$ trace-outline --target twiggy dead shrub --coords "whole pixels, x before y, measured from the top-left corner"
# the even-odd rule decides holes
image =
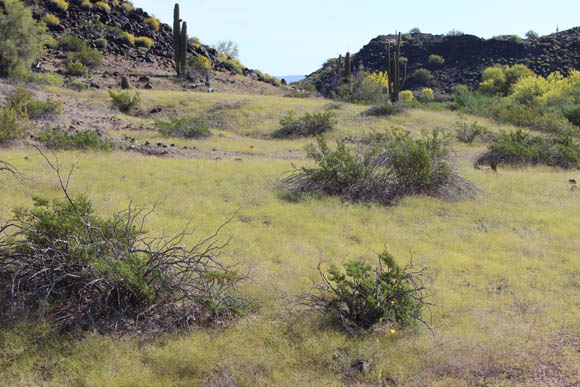
[[[405,326],[417,321],[426,323],[422,316],[422,312],[427,303],[427,290],[426,282],[429,278],[427,269],[423,267],[416,267],[411,264],[405,267],[399,266],[392,255],[386,250],[378,255],[378,265],[374,266],[365,261],[357,260],[347,261],[342,269],[335,265],[331,265],[328,273],[324,273],[319,264],[319,271],[323,282],[302,299],[306,305],[322,313],[329,314],[343,325],[346,330],[353,332],[358,329],[366,329],[378,323],[383,323],[392,326]]]
[[[65,198],[52,200],[34,197],[34,208],[15,208],[13,220],[0,227],[0,298],[7,314],[14,318],[47,317],[57,325],[66,327],[74,324],[106,330],[116,330],[158,320],[162,329],[178,326],[186,326],[241,313],[248,304],[236,294],[235,285],[244,278],[234,270],[219,261],[220,253],[229,243],[219,241],[219,233],[225,223],[213,234],[191,247],[185,247],[190,234],[187,230],[167,238],[147,237],[143,228],[146,215],[151,212],[133,205],[107,219],[95,214],[91,203],[86,197],[70,195],[66,187],[69,182],[58,173]]]

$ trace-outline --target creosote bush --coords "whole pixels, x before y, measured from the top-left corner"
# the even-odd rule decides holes
[[[305,113],[302,117],[298,117],[295,111],[290,111],[280,119],[280,124],[281,128],[276,131],[271,135],[275,138],[283,138],[303,136],[316,136],[332,129],[337,123],[336,114],[330,111],[310,113]]]
[[[564,168],[576,168],[580,166],[580,145],[570,133],[562,133],[548,137],[533,135],[520,129],[513,132],[501,132],[500,135],[493,139],[488,148],[488,151],[478,158],[476,164],[480,165],[494,161],[499,164],[528,165],[543,164],[551,166],[558,166]]]
[[[318,311],[331,315],[349,332],[354,333],[359,329],[367,329],[376,324],[384,324],[391,327],[391,333],[396,333],[395,327],[406,326],[418,321],[426,323],[422,316],[423,308],[428,304],[426,300],[427,292],[428,269],[415,267],[411,264],[405,267],[399,266],[391,254],[385,249],[378,257],[378,265],[374,266],[365,261],[359,260],[352,260],[345,262],[343,270],[335,265],[331,265],[327,273],[323,273],[319,264],[319,269],[323,282],[304,298],[304,303]]]
[[[154,44],[154,40],[148,37],[145,36],[135,37],[135,45],[139,47],[144,47],[148,49],[150,49]]]
[[[428,59],[428,64],[433,67],[438,67],[442,66],[445,62],[445,60],[442,56],[434,54],[431,54]]]
[[[69,5],[67,1],[63,0],[52,0],[52,4],[59,10],[61,11],[65,11],[68,10]]]
[[[165,136],[191,138],[203,138],[211,136],[211,132],[208,127],[206,120],[197,118],[179,118],[176,116],[171,116],[168,121],[159,120],[155,122],[160,133]]]
[[[392,205],[399,199],[407,195],[422,194],[450,200],[455,200],[465,197],[473,197],[474,191],[472,184],[455,174],[447,158],[449,152],[448,141],[437,129],[430,133],[424,132],[421,138],[412,138],[408,132],[394,129],[386,132],[366,136],[362,145],[355,149],[349,147],[342,139],[336,140],[336,150],[332,150],[321,136],[317,137],[317,146],[311,145],[307,148],[308,156],[314,160],[315,166],[298,168],[282,179],[282,187],[294,194],[323,194],[342,197],[354,201],[373,201],[385,205]]]
[[[66,64],[66,74],[72,76],[88,76],[88,67],[83,64],[79,62],[73,61],[71,61]]]
[[[53,129],[43,131],[37,138],[37,140],[49,149],[80,150],[109,151],[113,148],[112,144],[108,141],[102,138],[100,134],[95,131],[67,131],[60,128],[55,128]]]
[[[32,100],[26,104],[26,108],[29,119],[35,119],[44,118],[48,116],[59,115],[62,111],[62,104],[58,101],[49,98],[45,100]]]
[[[470,124],[462,120],[456,121],[456,137],[460,142],[470,144],[478,137],[483,141],[489,140],[493,137],[490,131],[485,127],[481,125],[476,121]]]
[[[432,77],[431,71],[428,71],[430,70],[424,68],[420,68],[420,69],[415,70],[412,75],[413,79],[417,82],[422,83],[427,83]]]
[[[111,11],[111,7],[105,2],[103,1],[99,1],[95,3],[95,6],[99,8],[108,11],[106,12]]]
[[[0,144],[21,138],[24,136],[27,130],[32,129],[28,119],[27,104],[32,101],[32,94],[21,87],[16,87],[8,98],[7,103],[0,108]]]
[[[0,227],[0,282],[3,312],[15,319],[47,318],[52,323],[63,328],[85,327],[108,331],[123,329],[139,329],[151,327],[164,330],[174,327],[188,327],[218,318],[233,316],[244,311],[248,304],[236,294],[235,285],[244,278],[232,269],[219,261],[219,254],[228,242],[219,242],[220,227],[215,234],[190,247],[186,247],[185,240],[191,234],[186,230],[168,238],[146,237],[143,227],[146,216],[150,211],[132,206],[106,219],[96,214],[91,203],[84,195],[71,195],[59,175],[65,198],[51,200],[35,196],[33,208],[16,208],[12,220]],[[54,161],[50,164],[58,170]]]
[[[119,39],[128,45],[135,45],[135,36],[132,34],[126,31],[122,31],[119,36]]]
[[[42,20],[47,26],[52,27],[56,26],[60,24],[60,19],[56,16],[52,14],[47,14],[42,17]]]
[[[112,100],[113,106],[123,113],[127,113],[139,106],[140,100],[140,95],[136,90],[132,97],[128,92],[115,92],[109,89],[108,93]]]

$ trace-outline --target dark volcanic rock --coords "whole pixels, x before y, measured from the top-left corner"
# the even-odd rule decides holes
[[[566,73],[573,69],[580,70],[580,27],[546,36],[533,40],[518,40],[504,38],[482,39],[472,35],[449,36],[425,34],[406,35],[401,48],[401,55],[408,58],[408,73],[412,74],[418,68],[428,68],[434,76],[426,85],[415,81],[410,76],[405,86],[406,89],[415,89],[426,86],[447,92],[454,84],[465,84],[472,88],[476,88],[481,80],[481,74],[485,68],[495,64],[504,65],[524,64],[539,75],[546,76],[555,71]],[[359,69],[362,65],[365,71],[386,71],[386,43],[395,41],[395,35],[381,35],[371,41],[352,57],[352,69]],[[313,83],[319,91],[324,91],[332,81],[330,72],[323,68],[309,76],[306,80]],[[446,62],[440,67],[429,66],[428,59],[431,54],[441,55]]]

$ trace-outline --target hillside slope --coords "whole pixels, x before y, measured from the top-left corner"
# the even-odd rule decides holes
[[[413,89],[426,86],[447,92],[454,84],[464,84],[473,88],[480,82],[482,70],[491,65],[505,65],[524,64],[537,74],[546,76],[555,71],[566,73],[573,69],[580,70],[580,27],[579,27],[531,40],[524,40],[513,37],[499,37],[486,40],[472,35],[444,36],[419,33],[404,35],[400,54],[408,59],[408,71],[409,75],[419,68],[428,68],[434,76],[426,85],[416,81],[410,76],[404,88]],[[386,46],[388,42],[394,43],[396,35],[382,35],[373,39],[352,57],[353,71],[363,67],[365,71],[386,71]],[[314,84],[318,90],[324,91],[332,84],[333,74],[330,68],[331,60],[323,67],[307,77],[307,82]],[[441,55],[446,62],[441,66],[429,66],[428,59],[431,54]]]

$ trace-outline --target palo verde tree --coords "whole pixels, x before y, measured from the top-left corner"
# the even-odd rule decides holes
[[[44,34],[46,27],[43,23],[38,23],[33,19],[31,9],[25,6],[21,0],[1,0],[0,5],[0,76],[16,76],[24,74],[28,71],[32,62],[40,56],[44,39]]]
[[[395,50],[391,53],[391,42],[387,43],[387,69],[388,79],[388,89],[391,102],[396,103],[399,99],[399,94],[406,81],[407,75],[407,63],[405,60],[401,60],[400,54],[401,40],[401,33],[398,33],[397,37]],[[402,77],[400,73],[401,61],[404,67]]]

